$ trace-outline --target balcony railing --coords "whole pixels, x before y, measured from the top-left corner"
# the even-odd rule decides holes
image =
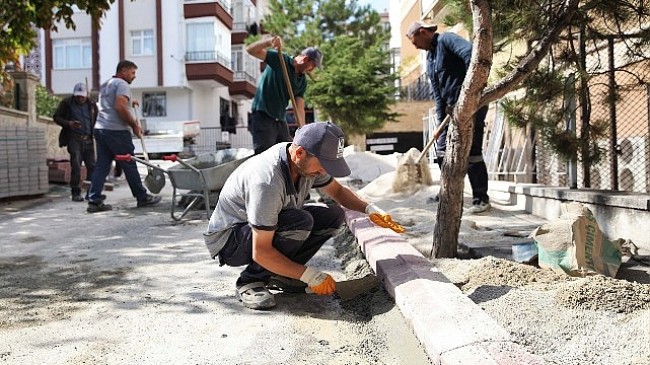
[[[196,51],[192,52],[187,52],[185,58],[186,61],[191,62],[213,62],[215,61],[230,69],[231,62],[229,58],[219,52],[213,51]]]
[[[402,87],[400,91],[400,98],[407,100],[432,100],[432,91],[430,83],[427,74],[422,74],[418,79]]]
[[[256,80],[254,76],[245,71],[234,71],[233,77],[233,81],[247,81],[253,84],[256,84]]]
[[[233,25],[233,31],[241,31],[246,32],[247,30],[247,26],[245,22],[234,22]]]

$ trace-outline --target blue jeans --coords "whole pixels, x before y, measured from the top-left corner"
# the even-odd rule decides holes
[[[254,150],[255,154],[259,154],[277,143],[291,141],[287,124],[285,121],[277,120],[263,112],[259,111],[256,111],[252,113],[249,126],[249,131],[252,135]]]
[[[344,222],[344,213],[341,207],[337,205],[309,204],[300,209],[290,209],[281,211],[278,217],[278,225],[272,243],[274,247],[292,261],[304,265],[313,257],[326,241],[334,235]],[[242,223],[234,226],[226,244],[219,254],[220,265],[237,266],[247,265],[237,281],[237,287],[252,282],[268,282],[272,273],[252,260],[252,227],[247,223]]]
[[[119,155],[128,154],[133,155],[135,149],[130,131],[120,131],[101,129],[95,129],[94,134],[97,152],[97,159],[91,182],[88,199],[92,203],[97,203],[101,201],[100,197],[107,177],[110,171],[112,162],[115,155]],[[132,194],[138,201],[146,199],[148,194],[146,189],[143,185],[137,168],[136,161],[115,161],[121,166],[132,193]]]

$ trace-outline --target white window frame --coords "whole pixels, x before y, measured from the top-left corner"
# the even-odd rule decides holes
[[[53,70],[85,69],[92,68],[92,46],[91,38],[68,38],[52,39]],[[76,48],[79,48],[79,56],[81,59],[80,63],[75,62],[71,59],[68,58],[72,56],[70,53]]]
[[[145,29],[141,30],[135,30],[131,31],[131,50],[132,56],[151,56],[155,54],[155,48],[154,33],[153,29]],[[139,42],[139,50],[136,50],[136,42]],[[148,41],[151,47],[147,48],[146,46]]]

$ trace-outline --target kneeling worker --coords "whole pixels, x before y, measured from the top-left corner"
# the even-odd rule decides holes
[[[272,275],[301,280],[314,294],[331,295],[336,291],[336,283],[330,275],[306,265],[326,241],[333,236],[344,222],[344,210],[338,205],[304,204],[311,188],[320,188],[338,203],[351,210],[382,215],[387,214],[373,204],[369,204],[333,178],[350,175],[350,170],[343,156],[344,136],[341,128],[329,122],[309,123],[297,130],[294,141],[278,143],[262,153],[252,157],[241,165],[229,176],[220,193],[218,203],[211,217],[207,231],[204,235],[211,257],[219,260],[220,265],[237,266],[247,265],[236,282],[236,294],[245,307],[256,309],[267,309],[275,306],[274,296],[266,287]]]

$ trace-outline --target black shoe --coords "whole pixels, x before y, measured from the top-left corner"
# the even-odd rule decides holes
[[[79,194],[73,194],[71,198],[72,201],[77,202],[83,202],[84,200],[84,198]]]
[[[152,206],[158,204],[161,200],[161,196],[147,195],[145,199],[139,200],[138,199],[137,206],[138,207],[143,207]]]
[[[104,202],[94,203],[90,202],[88,205],[87,210],[88,213],[94,213],[108,211],[112,210],[112,206],[107,204],[102,203]]]

